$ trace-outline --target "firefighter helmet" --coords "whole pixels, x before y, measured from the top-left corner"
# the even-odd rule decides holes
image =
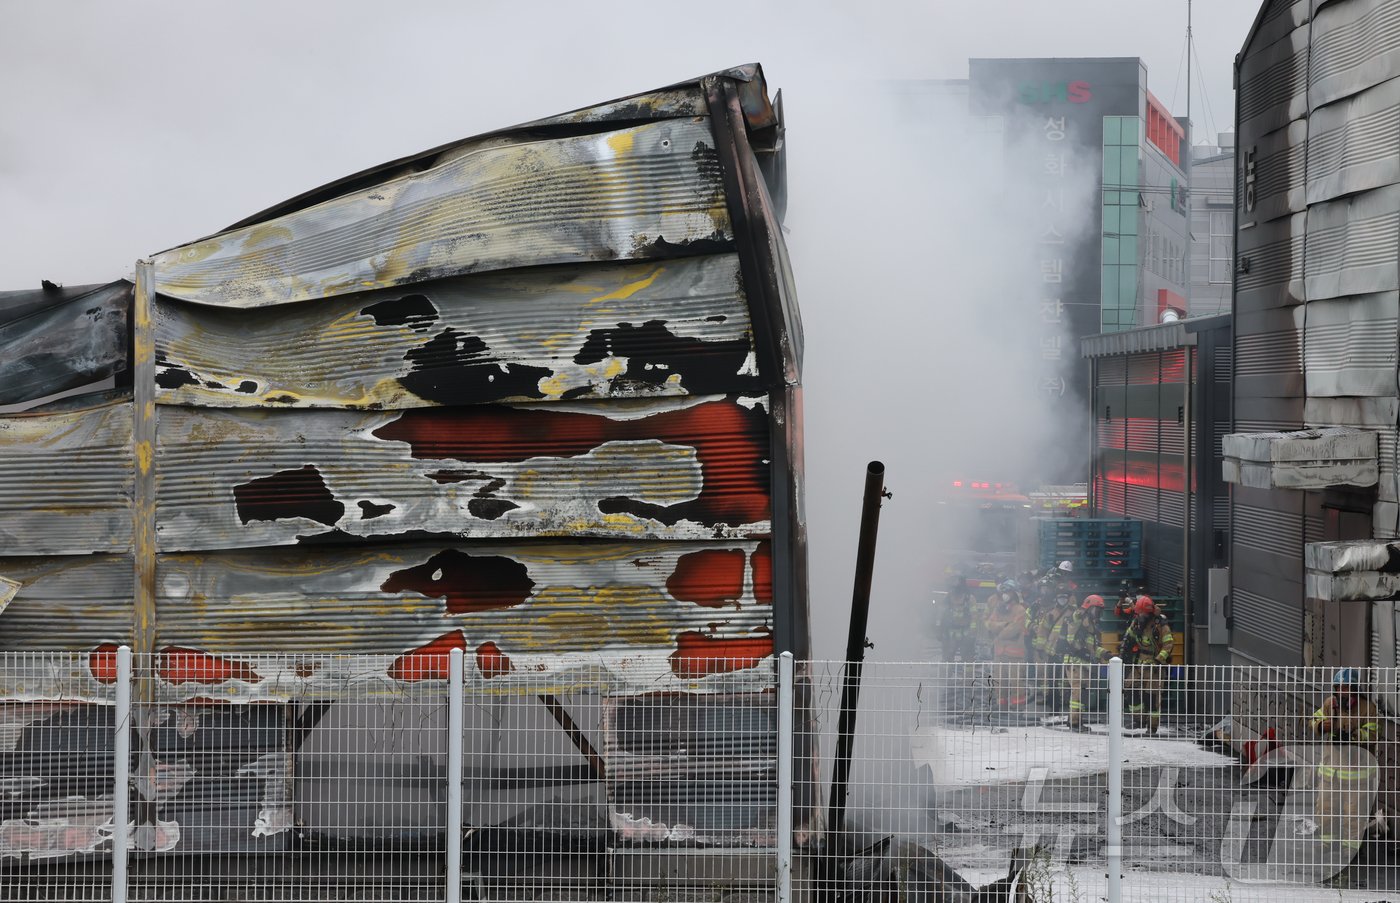
[[[1016,581],[1013,579],[1008,579],[999,584],[997,588],[998,592],[1007,593],[1015,592],[1018,587]]]
[[[1063,574],[1068,574],[1073,572],[1073,567],[1072,562],[1068,560],[1065,560],[1060,562],[1056,569]]]
[[[1082,609],[1087,609],[1096,608],[1101,609],[1105,606],[1105,601],[1101,595],[1095,594],[1091,594],[1085,597],[1081,606]]]
[[[1333,680],[1333,685],[1337,687],[1343,686],[1354,687],[1358,686],[1360,682],[1358,672],[1353,668],[1342,668],[1335,672]]]
[[[1150,616],[1156,614],[1157,610],[1155,604],[1151,598],[1145,595],[1140,595],[1134,603],[1133,610],[1134,614],[1140,616]]]

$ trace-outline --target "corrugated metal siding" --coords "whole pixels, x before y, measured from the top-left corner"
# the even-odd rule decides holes
[[[420,533],[469,537],[596,536],[680,539],[767,533],[771,529],[768,412],[765,398],[714,397],[690,400],[418,409],[392,414],[322,411],[309,415],[292,412],[215,410],[162,406],[159,411],[157,536],[163,551],[283,545],[313,538],[398,537]]]
[[[1399,287],[1396,260],[1400,245],[1400,186],[1392,185],[1353,197],[1313,205],[1308,212],[1306,293],[1309,301],[1342,296],[1394,291]]]
[[[1304,343],[1307,393],[1309,397],[1370,396],[1395,396],[1397,389],[1397,348],[1400,344],[1397,320],[1400,316],[1400,295],[1391,292],[1313,303],[1307,306]]]
[[[5,555],[82,554],[92,552],[125,552],[131,549],[132,421],[130,404],[115,404],[60,414],[0,417],[0,541]]]
[[[1290,513],[1270,510],[1236,502],[1234,509],[1233,538],[1237,545],[1285,557],[1301,559],[1303,547],[1302,521],[1300,517]]]
[[[512,401],[698,395],[759,385],[754,346],[737,254],[729,254],[620,265],[543,268],[434,281],[404,288],[343,296],[287,307],[234,310],[162,299],[157,311],[158,398],[162,403],[225,406],[392,408]]]
[[[1270,650],[1295,650],[1292,654],[1295,663],[1300,658],[1303,634],[1301,602],[1275,598],[1236,586],[1232,588],[1233,613],[1237,630],[1246,635],[1243,645],[1248,649],[1250,637],[1262,639]]]
[[[132,634],[131,600],[133,591],[133,566],[130,556],[98,554],[57,557],[0,557],[0,576],[21,582],[21,587],[0,616],[0,635],[6,651],[86,651],[105,643],[130,643]]]
[[[5,308],[0,308],[0,381],[0,405],[19,404],[109,378],[126,369],[128,337],[127,323],[132,285],[125,282],[117,282],[74,297],[59,291],[35,292],[39,303],[23,296],[8,298],[10,311],[24,315],[7,321]],[[60,299],[53,303],[41,303],[54,296]]]
[[[1295,28],[1267,46],[1257,48],[1242,61],[1240,71],[1238,114],[1240,128],[1256,135],[1261,135],[1282,127],[1306,113],[1307,41],[1307,28]]]
[[[1311,47],[1310,100],[1315,108],[1352,95],[1375,84],[1400,75],[1400,8],[1387,0],[1349,0],[1349,2],[1327,4],[1318,9],[1312,23]]]
[[[1316,203],[1394,183],[1400,180],[1400,155],[1395,154],[1394,137],[1400,130],[1400,79],[1393,79],[1343,101],[1316,110],[1309,119],[1311,138],[1307,147],[1308,168],[1307,199],[1309,203]]]
[[[674,256],[725,246],[733,240],[721,173],[707,119],[664,121],[607,133],[476,149],[419,175],[403,177],[293,214],[156,255],[157,290],[166,296],[234,307],[257,307],[514,267]]]

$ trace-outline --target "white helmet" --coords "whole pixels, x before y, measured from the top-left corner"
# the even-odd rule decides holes
[[[1067,560],[1059,562],[1058,570],[1063,573],[1072,573],[1073,569],[1072,561]]]

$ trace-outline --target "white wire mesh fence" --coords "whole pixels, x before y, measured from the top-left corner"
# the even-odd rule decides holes
[[[175,649],[129,665],[113,650],[96,654],[0,654],[0,901],[329,900],[1097,900],[1400,899],[1400,870],[1389,831],[1398,801],[1396,735],[1386,707],[1397,683],[1394,671],[1141,666],[1124,668],[1120,708],[1110,706],[1110,670],[1106,665],[1026,662],[868,663],[862,671],[847,794],[831,788],[844,668],[839,662],[798,662],[787,680],[773,659],[699,663],[653,677],[585,661],[560,671],[515,671],[445,653],[403,666],[381,656],[248,657],[235,662]]]

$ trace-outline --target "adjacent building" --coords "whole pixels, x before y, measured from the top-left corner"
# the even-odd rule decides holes
[[[1397,323],[1400,319],[1400,155],[1394,135],[1400,112],[1400,17],[1386,0],[1269,0],[1263,4],[1236,63],[1239,185],[1235,210],[1233,430],[1225,441],[1225,468],[1232,487],[1230,556],[1232,647],[1240,659],[1279,664],[1395,665],[1396,575],[1389,573],[1394,539],[1400,536],[1400,483],[1397,479],[1397,416],[1400,412]]]

